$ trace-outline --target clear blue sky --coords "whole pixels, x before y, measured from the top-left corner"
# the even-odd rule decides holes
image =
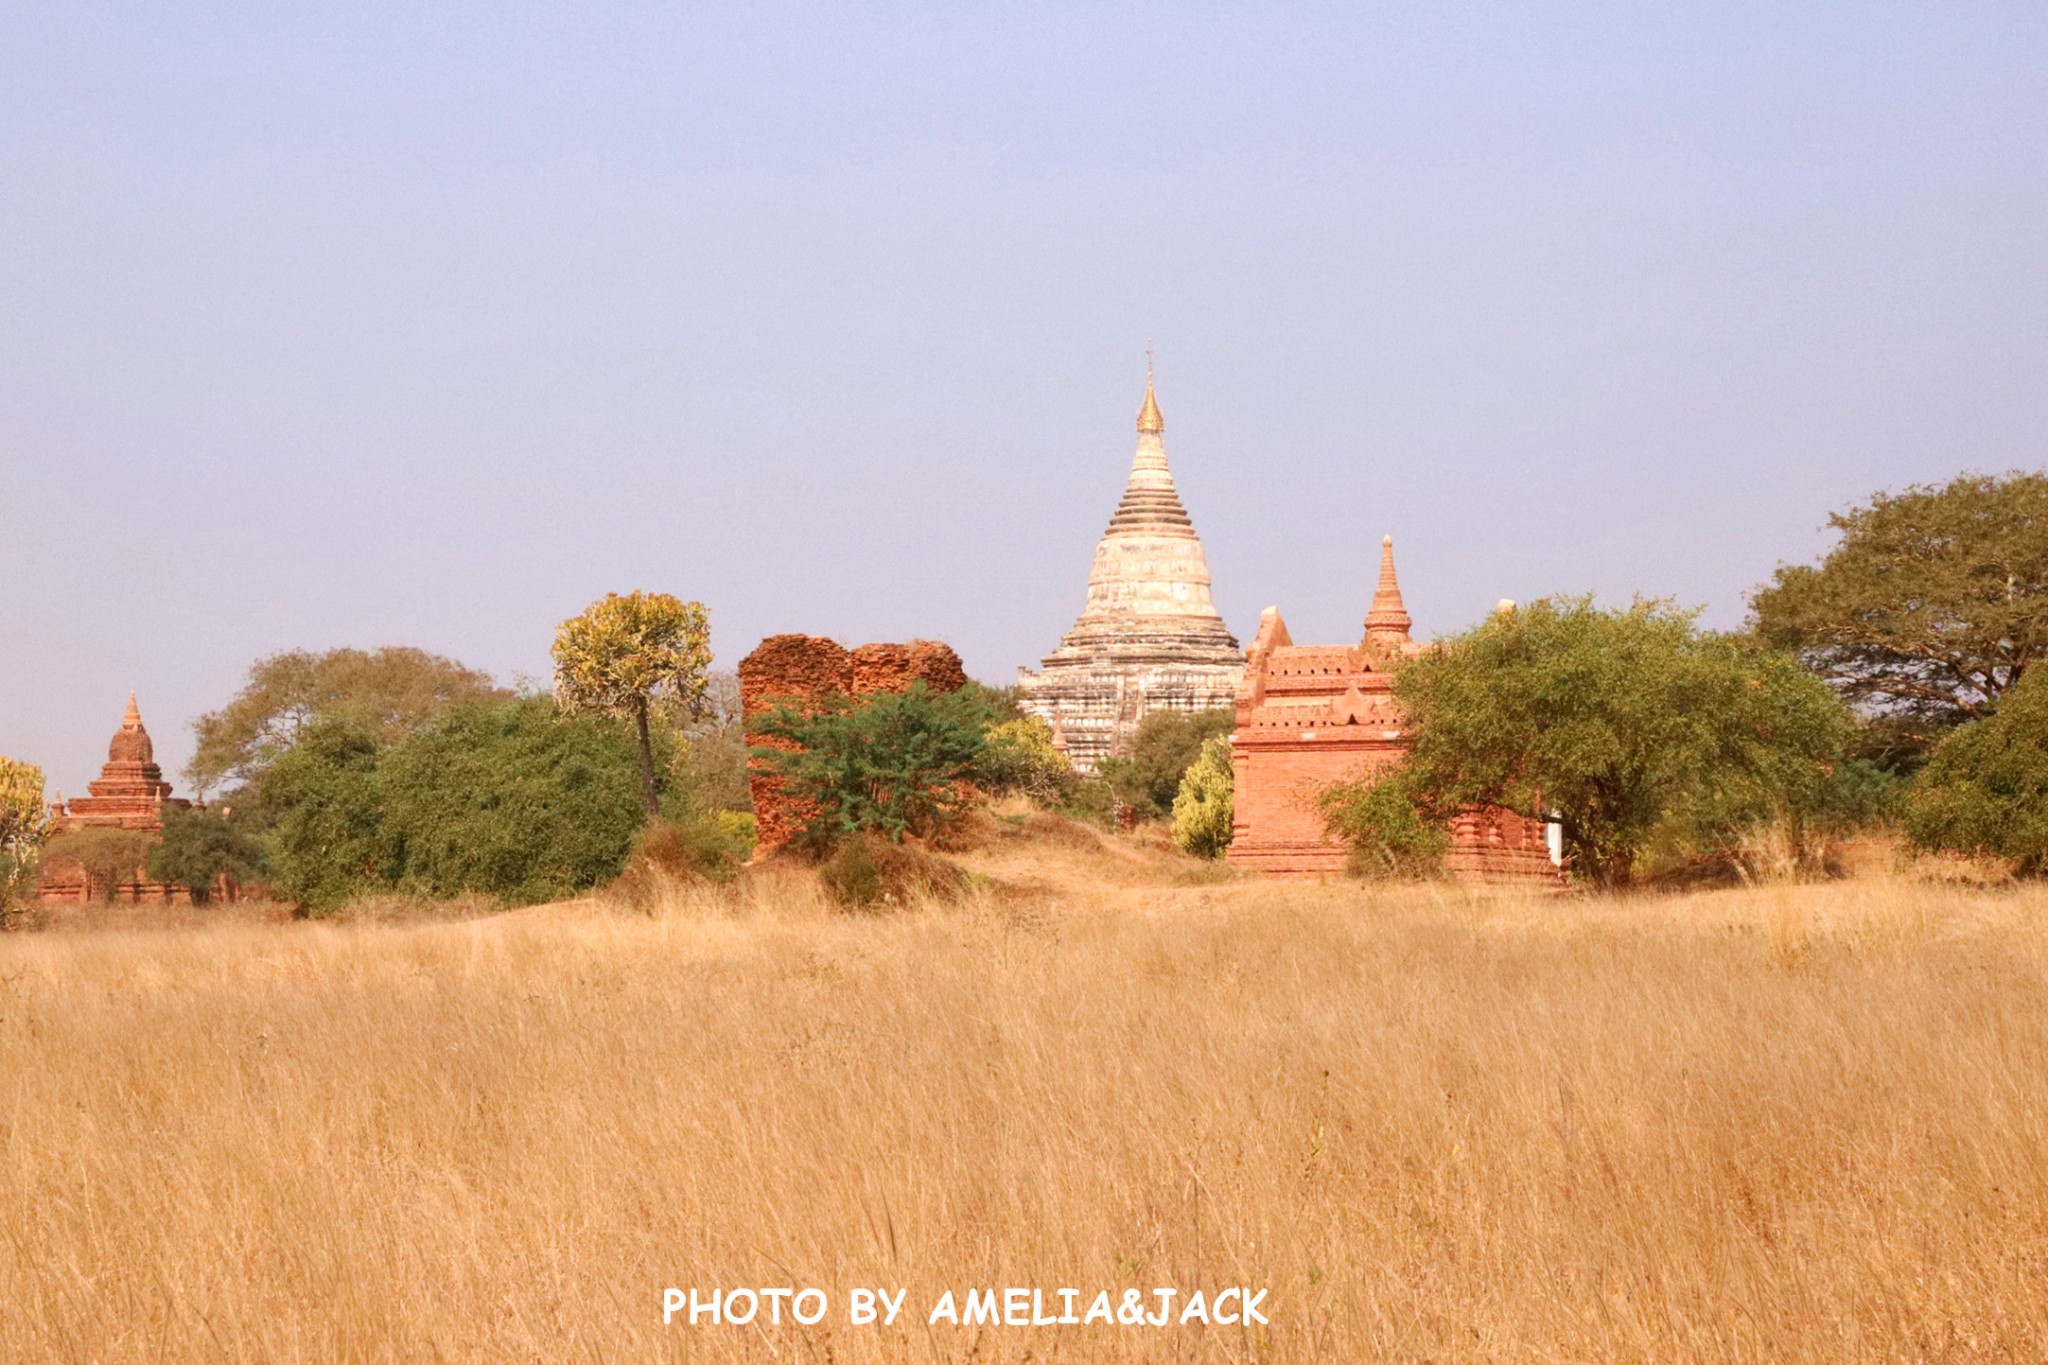
[[[2048,462],[2048,5],[1378,5],[571,5],[11,4],[0,28],[0,752],[40,762],[72,794],[94,773],[132,685],[170,765],[188,756],[190,718],[225,701],[255,656],[296,646],[419,644],[498,673],[544,676],[553,625],[608,589],[651,588],[705,600],[725,667],[773,631],[951,640],[978,676],[1005,682],[1069,625],[1129,459],[1147,336],[1156,338],[1169,450],[1234,631],[1277,602],[1300,640],[1352,639],[1366,607],[1380,534],[1392,532],[1420,633],[1459,629],[1504,596],[1670,594],[1732,626],[1751,585],[1823,546],[1825,514],[1878,488]]]

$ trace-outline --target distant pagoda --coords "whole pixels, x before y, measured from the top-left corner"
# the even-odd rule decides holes
[[[1095,553],[1084,611],[1037,672],[1020,668],[1019,687],[1023,709],[1045,719],[1075,768],[1086,771],[1123,748],[1145,714],[1163,709],[1190,712],[1234,705],[1246,658],[1214,607],[1204,550],[1174,486],[1163,445],[1164,425],[1148,365],[1146,392],[1137,423],[1137,445],[1126,490]]]
[[[59,835],[86,830],[123,830],[148,834],[163,829],[165,810],[190,808],[191,802],[174,796],[154,758],[153,743],[141,719],[135,695],[131,693],[121,726],[112,737],[100,778],[89,783],[89,796],[56,802],[51,808],[52,832]],[[95,886],[93,876],[77,860],[54,854],[44,860],[39,895],[43,900],[89,900],[95,890],[112,900],[168,903],[189,900],[186,889],[152,881],[140,866],[113,887]],[[231,883],[221,889],[232,895]]]

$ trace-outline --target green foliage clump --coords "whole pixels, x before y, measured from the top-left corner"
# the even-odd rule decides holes
[[[13,906],[36,884],[43,843],[48,834],[49,820],[44,795],[44,774],[38,766],[0,756],[0,927],[12,922]]]
[[[983,746],[972,773],[976,785],[993,794],[1019,793],[1049,807],[1061,803],[1070,793],[1077,779],[1070,763],[1054,744],[1051,729],[1041,717],[1025,716],[986,724],[982,730]]]
[[[1912,768],[1949,729],[1989,713],[2048,652],[2048,474],[2014,472],[2003,477],[1964,475],[1941,487],[1915,486],[1829,517],[1841,538],[1818,565],[1785,566],[1752,597],[1752,626],[1767,643],[1794,652],[1864,710],[1873,755],[1891,767]]]
[[[83,869],[89,879],[92,894],[99,900],[111,901],[119,889],[142,879],[146,860],[155,838],[150,832],[109,827],[87,827],[52,836],[44,846],[44,857],[51,862],[63,861],[75,864]]]
[[[354,897],[394,889],[402,869],[402,850],[384,824],[377,785],[377,768],[384,749],[373,732],[352,720],[315,720],[257,779],[254,796],[272,824],[270,865],[280,892],[313,914],[335,910]]]
[[[644,821],[635,738],[621,725],[596,715],[562,716],[546,697],[461,707],[397,745],[384,749],[365,730],[345,723],[313,726],[264,776],[257,795],[275,822],[272,863],[280,889],[312,912],[328,911],[362,895],[386,892],[443,897],[475,892],[509,903],[531,903],[576,893],[619,875],[634,833]]]
[[[236,882],[255,880],[264,869],[264,848],[254,833],[229,813],[218,808],[166,808],[163,829],[146,856],[145,867],[150,879],[186,888],[195,904],[206,904],[224,877]]]
[[[819,875],[828,895],[841,909],[870,911],[911,904],[918,900],[953,900],[964,894],[970,882],[965,872],[950,862],[913,845],[896,842],[871,832],[840,840],[819,867]]]
[[[1395,692],[1417,736],[1398,785],[1431,822],[1467,806],[1500,806],[1530,814],[1559,811],[1572,864],[1582,875],[1607,884],[1625,883],[1662,823],[1677,817],[1701,851],[1726,846],[1760,823],[1782,821],[1796,828],[1823,816],[1855,724],[1836,694],[1791,657],[1734,637],[1698,630],[1693,614],[1656,601],[1618,610],[1597,608],[1589,598],[1560,598],[1500,616],[1402,667]]]
[[[1440,876],[1450,845],[1448,821],[1429,794],[1420,787],[1413,770],[1403,767],[1328,786],[1316,795],[1330,832],[1350,846],[1350,870],[1366,877],[1391,880],[1419,880]]]
[[[1217,736],[1205,741],[1195,762],[1187,768],[1172,804],[1172,836],[1176,845],[1199,858],[1221,858],[1231,842],[1234,816],[1234,777],[1228,736]]]
[[[184,773],[199,791],[250,783],[316,721],[345,721],[367,730],[379,743],[394,744],[455,706],[474,701],[507,698],[512,694],[496,687],[488,675],[449,659],[407,646],[373,650],[339,649],[317,654],[299,649],[266,657],[253,664],[246,683],[225,708],[202,716],[193,724],[198,746]]]
[[[1995,857],[2010,862],[2023,876],[2048,872],[2048,674],[2036,673],[2015,688],[1989,717],[1964,727],[1942,741],[1913,784],[1906,801],[1906,827],[1912,843],[1919,848]]]
[[[1103,761],[1097,769],[1118,801],[1137,812],[1141,818],[1162,819],[1168,817],[1183,778],[1210,739],[1228,735],[1234,727],[1235,715],[1228,707],[1198,712],[1154,711],[1141,719],[1127,752]]]
[[[634,748],[620,726],[595,715],[562,715],[543,697],[460,709],[390,751],[378,765],[376,786],[386,827],[401,853],[400,890],[432,897],[479,891],[513,903],[535,903],[579,892],[616,875],[644,816],[637,798]]]
[[[908,834],[927,839],[960,814],[969,798],[969,781],[982,750],[983,713],[978,698],[957,692],[933,696],[920,681],[901,694],[880,694],[855,701],[844,696],[821,699],[808,713],[778,706],[754,722],[757,734],[799,747],[755,747],[752,754],[782,781],[788,793],[817,810],[803,832],[806,843],[823,846],[870,830],[896,842]]]

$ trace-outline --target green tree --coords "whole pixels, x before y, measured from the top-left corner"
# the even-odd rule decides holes
[[[196,750],[184,772],[200,792],[251,782],[315,720],[347,721],[364,729],[381,743],[394,743],[456,705],[475,700],[510,696],[485,674],[447,658],[409,647],[386,647],[372,651],[340,649],[320,653],[298,650],[267,656],[252,665],[246,683],[226,707],[195,720]]]
[[[1232,840],[1234,812],[1234,777],[1228,736],[1218,736],[1205,741],[1195,762],[1187,768],[1172,804],[1172,836],[1177,846],[1198,857],[1221,858]]]
[[[704,606],[667,595],[635,591],[625,595],[611,593],[559,627],[553,649],[556,700],[567,710],[593,712],[633,722],[639,746],[644,812],[650,819],[660,812],[650,722],[654,707],[665,698],[695,716],[705,695],[710,657],[708,621]]]
[[[345,719],[322,719],[309,723],[292,746],[281,753],[257,779],[255,795],[272,826],[269,864],[279,890],[302,908],[317,913],[332,910],[363,894],[394,889],[402,869],[402,850],[385,826],[376,778],[383,747],[366,727]]]
[[[461,706],[395,746],[381,747],[365,729],[342,722],[317,722],[264,774],[258,795],[274,821],[269,862],[281,890],[312,913],[329,911],[366,894],[393,892],[439,897],[475,892],[508,903],[530,903],[579,893],[620,874],[635,830],[643,823],[638,756],[631,731],[606,717],[564,715],[544,696]]]
[[[2011,862],[2021,874],[2037,875],[2048,871],[2048,670],[2037,670],[2011,690],[1991,717],[1955,731],[1943,739],[1913,783],[1906,800],[1906,825],[1912,843],[1921,848],[1997,857]]]
[[[1796,822],[1825,806],[1854,723],[1841,699],[1791,657],[1695,627],[1695,615],[1660,602],[1639,602],[1625,610],[1600,609],[1588,598],[1559,598],[1492,620],[1401,668],[1394,687],[1416,735],[1397,793],[1406,791],[1422,818],[1439,824],[1460,807],[1498,805],[1531,815],[1558,810],[1575,867],[1597,882],[1624,883],[1661,822],[1678,818],[1702,845],[1720,845],[1759,821],[1785,817]]]
[[[978,698],[958,692],[934,696],[919,682],[901,694],[884,693],[856,701],[843,696],[820,699],[807,714],[780,705],[755,721],[757,734],[797,747],[756,746],[751,753],[782,782],[789,795],[813,805],[817,812],[804,831],[808,839],[822,844],[870,830],[898,842],[906,833],[927,838],[959,813],[968,798],[966,783],[981,752],[984,710]]]
[[[264,864],[264,849],[256,836],[227,811],[219,808],[171,808],[165,810],[163,830],[146,855],[145,868],[151,880],[185,887],[196,905],[208,902],[224,876],[237,881],[251,881],[261,875]]]
[[[38,766],[0,756],[0,920],[5,920],[18,899],[33,887],[37,878],[41,849],[48,832],[48,810],[44,797],[44,774]]]
[[[1127,752],[1104,761],[1097,768],[1117,799],[1147,818],[1167,818],[1182,780],[1208,740],[1229,734],[1234,727],[1235,712],[1227,707],[1195,712],[1156,710],[1141,719]]]
[[[1347,782],[1332,784],[1317,794],[1320,809],[1332,833],[1350,846],[1352,871],[1376,879],[1413,880],[1441,876],[1444,857],[1450,852],[1449,816],[1422,786],[1417,769],[1401,766]]]
[[[510,903],[535,903],[580,893],[620,874],[635,831],[644,821],[635,744],[623,727],[600,715],[563,716],[543,697],[459,708],[382,756],[375,775],[382,827],[401,855],[396,882],[401,891],[437,897],[479,892]]]
[[[1912,760],[1954,725],[1988,714],[2048,650],[2048,474],[2014,473],[2001,477],[1966,474],[1941,487],[1915,486],[1830,516],[1840,539],[1818,565],[1783,566],[1752,598],[1752,626],[1772,646],[1793,651],[1863,709],[1895,759]]]

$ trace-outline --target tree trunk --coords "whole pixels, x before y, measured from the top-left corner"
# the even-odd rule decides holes
[[[635,710],[635,715],[645,811],[650,820],[658,815],[658,804],[647,705],[643,698]]]

